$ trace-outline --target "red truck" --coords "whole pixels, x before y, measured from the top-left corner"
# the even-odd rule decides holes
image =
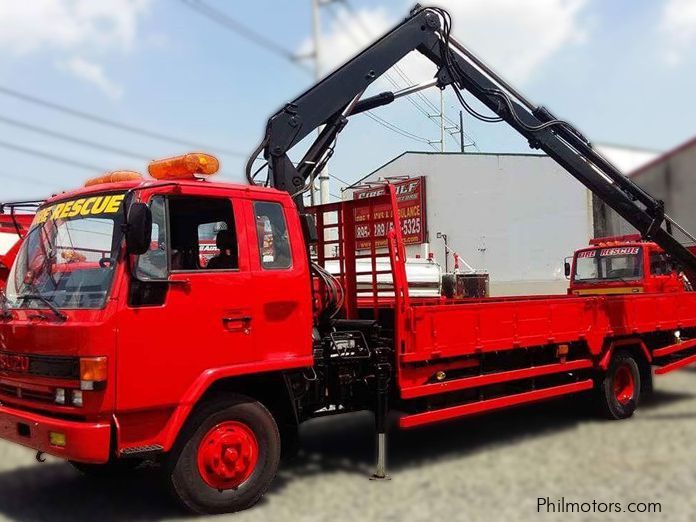
[[[21,245],[21,240],[26,233],[33,219],[33,214],[23,213],[10,215],[0,214],[0,291],[4,289],[10,268],[17,254]]]
[[[630,418],[655,373],[665,373],[696,361],[696,294],[677,282],[696,271],[696,259],[672,234],[663,205],[619,173],[571,125],[532,105],[450,36],[448,13],[435,8],[418,8],[396,28],[269,118],[264,139],[247,163],[248,185],[204,181],[219,166],[213,157],[198,152],[149,164],[150,180],[133,173],[107,174],[76,190],[49,199],[39,208],[10,273],[0,324],[0,437],[68,460],[87,474],[123,474],[147,460],[159,465],[178,501],[195,512],[216,513],[246,509],[259,500],[276,475],[282,450],[291,450],[300,422],[316,417],[362,410],[375,411],[378,456],[375,478],[385,478],[386,413],[397,410],[403,429],[590,390],[599,408],[611,419]],[[384,195],[305,208],[303,196],[334,150],[335,139],[351,117],[417,90],[362,97],[366,87],[412,49],[419,51],[439,67],[437,80],[425,86],[452,87],[465,106],[480,116],[462,96],[465,89],[550,156],[630,222],[647,242],[613,247],[594,245],[576,254],[570,295],[505,298],[417,298],[409,295],[401,226],[393,187],[387,184]],[[291,161],[287,152],[321,125],[323,129],[298,162]],[[673,271],[665,275],[647,270],[657,244]],[[269,165],[265,182],[252,167],[261,152]],[[636,256],[641,282],[625,272],[630,263],[619,257]],[[217,254],[202,260],[211,230],[215,230]],[[593,296],[618,284],[645,290]],[[671,277],[675,285],[655,285],[649,279]],[[377,283],[389,277],[388,291]]]
[[[577,296],[652,293],[662,293],[679,292],[693,289],[690,281],[659,245],[642,239],[640,235],[621,236],[592,239],[589,247],[575,252],[572,263],[566,263],[565,270],[570,280],[568,294]]]

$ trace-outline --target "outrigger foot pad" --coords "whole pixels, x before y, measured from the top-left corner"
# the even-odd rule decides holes
[[[378,433],[377,448],[377,465],[375,473],[371,475],[370,480],[391,480],[391,478],[386,472],[386,433]]]

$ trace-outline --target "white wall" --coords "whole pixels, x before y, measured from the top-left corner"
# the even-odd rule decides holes
[[[438,231],[448,234],[450,247],[459,252],[468,263],[490,273],[492,295],[565,293],[567,282],[563,273],[563,260],[576,249],[587,244],[593,230],[590,194],[585,188],[548,157],[531,155],[453,154],[407,153],[368,176],[370,180],[392,176],[426,176],[426,194],[429,240],[437,261],[444,265],[444,250],[441,241],[435,238]],[[421,250],[417,247],[409,247],[408,255],[413,256]]]
[[[653,196],[664,201],[666,212],[692,235],[696,234],[696,212],[694,212],[694,199],[696,195],[696,185],[694,181],[694,174],[696,170],[696,138],[667,154],[657,160],[630,174],[631,179]],[[597,202],[598,212],[605,218],[596,220],[598,225],[596,232],[598,236],[616,235],[636,233],[636,230],[603,203]],[[675,238],[686,244],[693,244],[692,240],[675,231]]]

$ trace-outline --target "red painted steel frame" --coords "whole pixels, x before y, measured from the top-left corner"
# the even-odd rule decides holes
[[[591,368],[594,363],[590,360],[577,360],[568,362],[538,366],[521,369],[485,374],[442,382],[404,388],[401,393],[402,398],[407,399],[467,389],[542,376]]]
[[[654,357],[660,357],[672,354],[692,348],[696,347],[696,339],[691,339],[654,350],[653,353]]]
[[[665,365],[656,369],[655,372],[658,375],[665,374],[683,367],[696,362],[696,354],[689,356],[671,363]]]
[[[594,386],[591,378],[583,381],[537,390],[491,399],[411,415],[401,418],[399,425],[403,428],[411,428],[426,424],[448,420],[459,417],[476,414],[526,403],[538,401],[590,389]]]
[[[394,294],[389,296],[390,308],[395,308],[398,313],[403,313],[403,304],[409,302],[405,271],[405,249],[403,243],[396,196],[393,185],[385,184],[384,194],[374,197],[318,206],[308,209],[316,217],[318,240],[313,257],[320,266],[327,268],[327,262],[336,262],[339,269],[333,272],[346,292],[341,317],[347,319],[358,319],[360,309],[370,309],[374,318],[379,318],[379,309],[383,307],[385,294]],[[378,279],[380,275],[389,276],[391,289],[387,292],[380,288]],[[389,259],[391,268],[387,270],[377,270],[378,259]],[[370,270],[359,271],[357,262],[362,259],[369,260]],[[369,279],[369,291],[359,284],[361,277]],[[333,248],[337,250],[333,253],[329,252]]]

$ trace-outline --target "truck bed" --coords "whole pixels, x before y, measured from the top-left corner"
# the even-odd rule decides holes
[[[478,300],[435,303],[411,299],[406,315],[412,326],[406,330],[404,348],[400,355],[400,361],[405,363],[550,344],[585,341],[592,355],[599,355],[607,339],[659,331],[696,327],[696,293],[670,293],[583,297],[565,296],[541,296],[510,298],[490,298]]]
[[[656,374],[665,373],[696,361],[696,292],[678,292],[591,296],[545,295],[464,299],[429,298],[410,296],[405,266],[405,251],[394,190],[388,186],[383,196],[324,205],[312,209],[317,220],[318,236],[314,261],[321,266],[332,263],[335,278],[343,289],[343,298],[335,317],[346,319],[374,319],[381,325],[383,335],[393,339],[397,407],[408,414],[400,419],[401,427],[412,427],[448,419],[593,389],[597,376],[604,373],[615,349],[629,350],[647,363],[649,380],[649,366],[657,366]],[[683,332],[684,340],[674,334],[677,329]]]

